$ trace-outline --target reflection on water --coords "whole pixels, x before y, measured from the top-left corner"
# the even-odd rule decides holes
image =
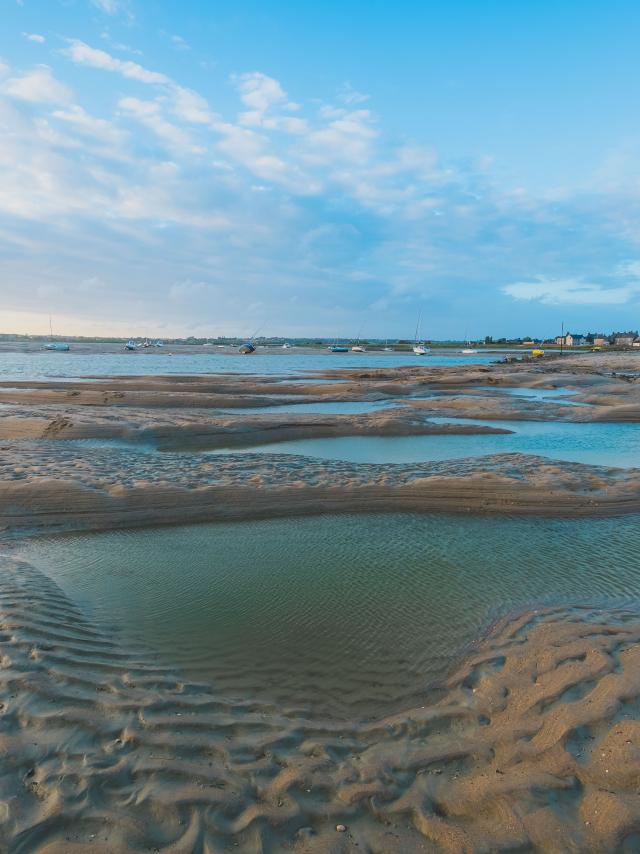
[[[24,545],[23,555],[50,576],[99,622],[113,626],[124,644],[141,641],[159,654],[160,660],[181,666],[188,674],[211,682],[216,690],[228,696],[272,699],[288,707],[308,706],[313,712],[370,716],[400,709],[424,696],[425,687],[443,676],[462,651],[494,619],[519,606],[541,603],[631,604],[640,594],[637,556],[640,546],[638,518],[569,521],[385,515],[282,520],[36,539]]]
[[[389,437],[375,437],[365,436],[299,440],[259,446],[244,449],[253,452],[301,454],[320,458],[362,463],[413,463],[425,461],[437,461],[502,453],[523,453],[547,456],[554,459],[617,467],[640,467],[640,428],[634,423],[583,423],[561,422],[491,421],[430,417],[429,420],[439,423],[477,424],[508,429],[513,432],[508,434],[440,435]]]

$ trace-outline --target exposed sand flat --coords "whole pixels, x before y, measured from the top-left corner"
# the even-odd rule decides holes
[[[339,511],[399,510],[522,513],[552,515],[603,515],[638,511],[639,472],[581,466],[515,454],[418,466],[324,463],[290,455],[173,456],[150,451],[189,451],[249,447],[297,439],[355,436],[391,437],[506,432],[502,429],[465,423],[445,424],[430,422],[430,416],[513,420],[636,421],[640,410],[640,382],[621,380],[609,355],[605,365],[597,353],[593,358],[558,359],[529,364],[467,365],[451,368],[425,365],[379,369],[325,370],[321,378],[339,381],[320,383],[308,377],[298,384],[283,376],[221,375],[102,378],[66,383],[57,380],[0,386],[0,438],[13,441],[1,448],[0,523],[7,528],[98,528],[233,518],[237,519]],[[293,400],[311,402],[387,400],[399,404],[355,415],[284,412],[261,414],[256,404],[289,403]],[[562,405],[552,400],[533,400],[507,393],[507,389],[570,389],[581,406]],[[78,446],[59,441],[75,439],[120,440],[131,444],[132,450]],[[219,404],[246,406],[247,414],[225,414],[215,410]]]
[[[58,408],[23,409],[6,411],[0,419],[0,439],[21,438],[38,438],[50,440],[87,439],[118,439],[134,443],[151,444],[160,450],[197,448],[206,449],[240,447],[309,438],[327,438],[345,436],[393,436],[459,434],[508,433],[505,429],[474,425],[431,423],[427,417],[406,407],[401,407],[357,415],[321,415],[288,413],[259,415],[203,415],[187,412],[178,415],[155,410],[150,414],[145,410],[118,410],[117,415],[103,412],[71,411]]]
[[[205,423],[215,417],[215,409],[244,408],[258,418],[260,406],[284,404],[295,409],[295,403],[390,400],[421,409],[421,413],[493,420],[547,420],[633,422],[640,420],[640,373],[629,373],[629,362],[640,368],[640,354],[587,354],[524,364],[465,365],[450,367],[409,366],[378,369],[329,369],[317,372],[317,378],[306,374],[294,382],[290,376],[219,375],[90,378],[80,381],[0,382],[0,437],[35,436],[34,426],[18,427],[18,418],[31,419],[39,416],[49,422],[64,416],[65,424],[87,421],[86,410],[94,421],[145,421],[152,429],[154,423],[186,417]],[[561,405],[553,399],[533,400],[507,393],[513,389],[549,390],[560,389],[571,391],[571,400],[583,406]],[[289,422],[291,413],[282,413],[282,418]]]
[[[544,609],[507,620],[488,635],[435,696],[425,688],[425,703],[380,720],[365,722],[315,718],[263,704],[227,701],[206,687],[186,682],[140,653],[124,651],[94,627],[51,581],[25,563],[4,557],[0,577],[0,610],[2,747],[0,846],[6,851],[43,853],[155,851],[171,852],[239,850],[249,852],[452,851],[635,851],[640,815],[640,723],[640,620],[636,613],[582,609]]]
[[[571,517],[615,515],[640,512],[640,469],[624,470],[550,461],[545,458],[514,454],[418,465],[360,465],[275,454],[242,454],[203,459],[199,454],[162,457],[155,453],[135,453],[119,448],[82,447],[53,443],[46,449],[36,443],[24,443],[16,458],[14,448],[2,457],[0,497],[0,525],[6,530],[92,530],[222,520],[262,519],[336,512],[430,512],[497,513]]]

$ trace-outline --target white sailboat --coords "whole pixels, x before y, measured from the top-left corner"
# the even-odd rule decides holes
[[[464,355],[468,355],[477,354],[477,350],[471,347],[471,342],[468,336],[467,332],[465,332],[466,344],[467,342],[467,347],[462,349],[461,352]]]
[[[421,317],[421,313],[420,311],[418,318],[415,335],[415,341],[414,345],[412,349],[414,354],[422,356],[425,355],[429,355],[431,351],[429,347],[426,346],[424,342],[419,342],[418,338],[419,336]]]

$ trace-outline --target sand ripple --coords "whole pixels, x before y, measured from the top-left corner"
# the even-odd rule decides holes
[[[0,771],[0,846],[10,852],[136,851],[211,852],[235,847],[243,851],[496,851],[500,850],[589,851],[637,850],[640,771],[640,619],[630,612],[552,609],[524,614],[497,627],[449,681],[439,701],[367,724],[310,719],[263,704],[225,702],[205,686],[185,682],[143,653],[126,652],[94,627],[49,579],[27,564],[5,558],[0,586],[1,734],[4,760]]]

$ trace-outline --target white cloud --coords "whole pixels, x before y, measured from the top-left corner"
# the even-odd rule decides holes
[[[119,100],[118,104],[119,108],[152,131],[158,138],[177,151],[185,153],[203,153],[202,147],[195,145],[187,132],[178,126],[168,121],[162,114],[161,102],[157,100],[147,101],[131,97],[126,97]]]
[[[120,0],[91,0],[92,5],[101,11],[107,14],[114,15],[124,10],[125,4]]]
[[[23,36],[26,40],[37,43],[45,43],[46,40],[44,36],[36,33],[31,33],[23,32]]]
[[[287,95],[278,80],[259,72],[250,72],[232,76],[232,81],[235,85],[242,101],[250,109],[240,114],[239,120],[242,125],[249,126],[262,126],[269,129],[283,130],[290,133],[305,133],[308,126],[305,120],[286,115],[282,115],[282,111],[290,112],[299,110],[299,105],[287,100]]]
[[[34,103],[63,103],[69,100],[71,96],[71,90],[53,76],[49,67],[45,65],[40,65],[24,75],[10,78],[1,85],[0,91],[14,98]]]
[[[115,127],[112,122],[92,116],[79,105],[74,104],[64,109],[56,110],[52,113],[53,117],[68,124],[82,134],[95,138],[104,144],[119,146],[124,143],[128,135],[122,130]]]
[[[174,86],[172,90],[173,105],[172,106],[173,113],[178,117],[189,123],[206,125],[211,124],[214,120],[214,116],[211,111],[208,103],[206,99],[192,90],[179,86]]]
[[[370,95],[358,92],[352,86],[349,82],[345,82],[341,87],[338,94],[339,99],[344,103],[350,106],[366,102],[370,99]]]
[[[177,50],[183,50],[181,51],[191,50],[191,46],[188,44],[184,38],[178,35],[171,35],[170,39],[172,46]]]
[[[319,163],[332,163],[339,160],[363,163],[370,158],[370,145],[379,133],[373,126],[373,117],[370,111],[361,109],[352,111],[331,109],[322,111],[323,116],[331,119],[326,125],[310,133],[307,138],[307,156]]]
[[[113,49],[118,51],[135,55],[142,56],[142,51],[131,46],[125,43],[119,42],[113,40],[107,28],[100,33],[100,38],[108,44]]]
[[[68,47],[61,52],[71,59],[74,63],[117,73],[125,77],[146,84],[159,84],[170,85],[172,81],[164,74],[149,70],[132,61],[118,59],[107,52],[100,49],[93,48],[79,40],[71,39]]]
[[[232,76],[240,94],[241,100],[253,110],[263,113],[275,104],[283,102],[288,97],[278,81],[260,72],[251,72]]]
[[[503,293],[517,300],[536,301],[549,305],[619,305],[627,303],[635,296],[640,293],[640,282],[636,282],[618,286],[608,287],[595,283],[585,281],[579,278],[557,279],[538,277],[531,281],[516,282],[503,287]]]

